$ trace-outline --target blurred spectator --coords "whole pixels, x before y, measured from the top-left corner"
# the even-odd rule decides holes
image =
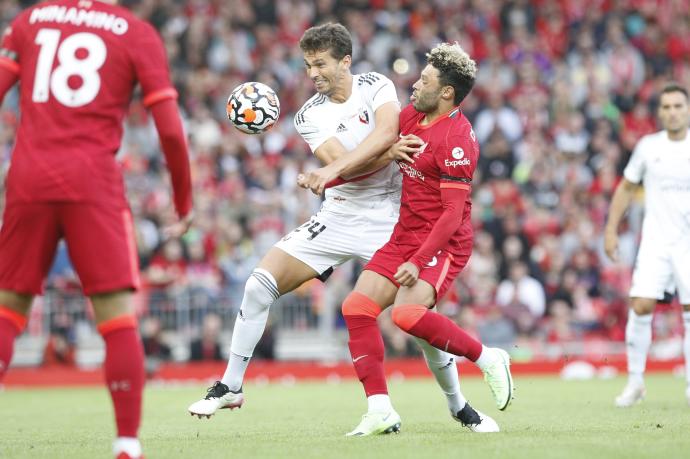
[[[75,365],[75,341],[72,318],[69,314],[62,312],[54,315],[49,337],[44,351],[43,362],[44,365],[60,365],[71,366]]]
[[[149,377],[154,375],[161,363],[170,360],[172,355],[171,349],[165,342],[162,337],[162,330],[160,320],[156,317],[150,316],[143,319],[141,325],[141,333],[146,361],[146,372]]]
[[[209,313],[204,317],[202,325],[201,336],[190,343],[190,361],[224,360],[221,350],[219,339],[222,323],[221,318],[215,314]]]
[[[542,285],[535,279],[529,276],[526,264],[520,261],[513,261],[509,268],[509,277],[499,284],[496,294],[496,301],[501,307],[505,315],[513,321],[518,331],[523,334],[529,334],[533,332],[534,328],[545,312],[545,294]]]

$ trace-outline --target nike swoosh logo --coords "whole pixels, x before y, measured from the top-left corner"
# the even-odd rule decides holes
[[[355,363],[360,360],[368,356],[369,355],[363,355],[353,359],[353,363]]]
[[[385,417],[383,419],[384,423],[391,415],[390,413]]]

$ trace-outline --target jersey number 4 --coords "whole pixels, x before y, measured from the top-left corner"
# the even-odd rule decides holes
[[[100,37],[94,34],[85,32],[77,33],[69,36],[60,43],[61,30],[44,28],[39,30],[34,41],[41,48],[38,56],[33,89],[32,100],[37,103],[48,102],[50,92],[62,104],[69,107],[80,107],[93,101],[98,94],[101,84],[101,79],[98,71],[104,63],[107,55],[106,45]],[[80,78],[71,80],[80,85],[76,88],[71,88],[69,81],[74,75]],[[53,64],[57,54],[58,66],[53,69]]]

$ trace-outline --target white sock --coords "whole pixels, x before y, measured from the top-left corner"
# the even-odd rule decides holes
[[[280,295],[274,278],[271,273],[263,269],[257,268],[252,273],[246,283],[242,303],[236,319],[231,342],[231,354],[226,371],[221,381],[235,391],[241,387],[246,368],[257,344],[263,334],[267,321],[270,307]]]
[[[639,385],[644,383],[643,377],[645,371],[647,355],[651,344],[652,336],[652,322],[653,314],[638,315],[630,308],[626,330],[626,348],[629,378],[629,383]]]
[[[446,397],[449,410],[455,415],[465,407],[467,401],[460,389],[458,373],[455,358],[453,355],[431,346],[428,342],[419,338],[415,338],[423,351],[427,365],[433,374],[439,386]]]
[[[690,311],[684,311],[682,315],[683,316],[684,330],[684,335],[683,348],[685,359],[685,366],[686,382],[690,388]]]
[[[231,352],[225,372],[221,380],[222,383],[226,384],[231,391],[236,392],[242,387],[245,372],[249,364],[250,358],[238,355]]]
[[[390,411],[393,409],[389,395],[385,394],[376,394],[371,396],[367,397],[368,407],[368,413],[385,413]]]
[[[119,453],[124,452],[128,454],[131,458],[137,458],[142,456],[142,448],[140,443],[138,439],[133,437],[117,437],[113,444],[113,453],[116,457]]]
[[[495,363],[498,359],[497,353],[491,348],[485,347],[487,346],[482,345],[482,351],[479,357],[475,363],[481,370],[484,370]]]

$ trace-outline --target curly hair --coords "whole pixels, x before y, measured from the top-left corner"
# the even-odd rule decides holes
[[[430,52],[426,54],[427,62],[439,71],[439,80],[442,86],[453,86],[455,93],[454,100],[454,104],[457,105],[461,103],[473,87],[475,81],[477,70],[477,64],[457,42],[452,44],[446,43],[442,43],[433,48]]]
[[[341,24],[337,23],[328,23],[321,25],[312,27],[306,30],[299,42],[300,47],[303,52],[320,52],[330,50],[330,55],[339,61],[348,55],[352,56],[352,39],[350,34],[346,28]]]

